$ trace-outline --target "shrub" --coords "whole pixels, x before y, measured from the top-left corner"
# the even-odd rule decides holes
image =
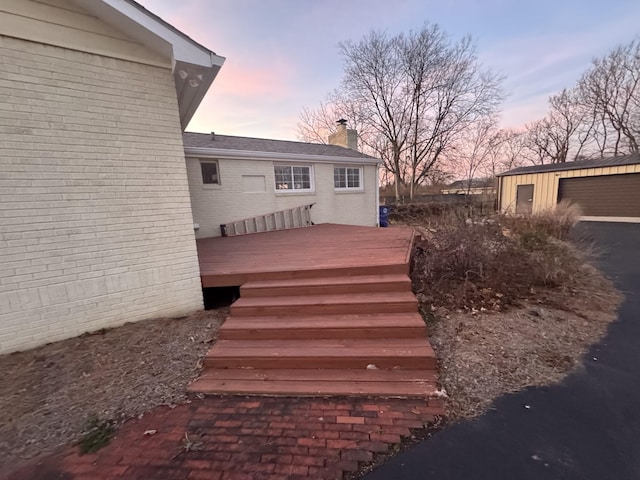
[[[390,209],[389,220],[394,223],[412,224],[423,224],[428,223],[432,220],[437,222],[442,217],[466,218],[470,216],[472,208],[469,204],[461,204],[438,202],[431,202],[428,203],[393,204]]]
[[[566,240],[570,232],[579,220],[581,213],[578,205],[563,201],[551,209],[548,209],[538,213],[520,216],[507,216],[503,217],[502,222],[514,232],[522,237],[533,237],[550,236],[560,240]]]
[[[437,221],[432,218],[428,218],[428,229],[422,229],[424,239],[416,243],[412,260],[412,281],[421,301],[436,307],[479,309],[498,309],[507,304],[516,304],[521,300],[539,295],[541,289],[550,288],[569,291],[575,288],[584,271],[585,262],[584,257],[573,245],[561,239],[566,239],[577,216],[574,209],[564,207],[560,213],[507,218],[500,216],[475,222],[450,216],[442,217]]]

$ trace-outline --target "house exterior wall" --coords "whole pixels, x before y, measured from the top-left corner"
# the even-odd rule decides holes
[[[151,65],[171,67],[171,59],[164,57],[127,37],[121,32],[84,11],[75,4],[67,0],[1,0],[0,5],[0,31],[3,35],[96,54]]]
[[[563,178],[583,177],[632,173],[640,173],[640,164],[623,166],[605,167],[583,169],[525,174],[501,177],[500,198],[502,211],[506,213],[515,213],[517,185],[534,184],[533,207],[533,214],[552,208],[557,204],[559,180]]]
[[[0,291],[0,353],[21,350],[90,331],[156,316],[176,316],[203,307],[178,108],[172,70],[0,35]]]
[[[220,181],[220,185],[203,185],[199,160],[213,160],[213,159],[187,157],[187,167],[194,220],[200,226],[196,233],[197,238],[221,236],[219,225],[294,207],[315,203],[311,211],[311,218],[314,223],[330,223],[375,226],[377,222],[376,203],[376,165],[363,165],[363,191],[340,192],[334,189],[333,164],[325,163],[298,163],[302,165],[312,165],[315,187],[314,193],[283,193],[275,190],[274,170],[274,162],[264,160],[218,159]],[[255,184],[264,185],[264,191],[256,191]],[[289,161],[275,163],[295,164]]]

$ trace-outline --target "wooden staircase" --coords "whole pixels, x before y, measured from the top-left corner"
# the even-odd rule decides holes
[[[426,335],[426,325],[417,310],[417,301],[411,290],[407,263],[397,265],[336,268],[298,271],[292,276],[280,271],[269,279],[249,281],[241,287],[240,299],[231,306],[231,314],[219,331],[219,340],[205,357],[203,374],[190,387],[190,391],[214,394],[308,395],[369,395],[395,397],[430,397],[436,389],[436,360]]]

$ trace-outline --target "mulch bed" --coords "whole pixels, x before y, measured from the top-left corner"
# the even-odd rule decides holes
[[[217,329],[227,314],[227,309],[201,311],[183,318],[146,320],[54,343],[28,351],[0,356],[0,471],[79,439],[91,418],[112,422],[117,426],[129,418],[136,417],[160,405],[175,405],[187,401],[186,385],[199,374],[201,360],[216,338]]]

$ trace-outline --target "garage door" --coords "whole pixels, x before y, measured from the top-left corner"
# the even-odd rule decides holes
[[[586,177],[560,179],[558,201],[567,200],[579,204],[583,215],[592,216],[640,217],[640,173],[628,174]]]

